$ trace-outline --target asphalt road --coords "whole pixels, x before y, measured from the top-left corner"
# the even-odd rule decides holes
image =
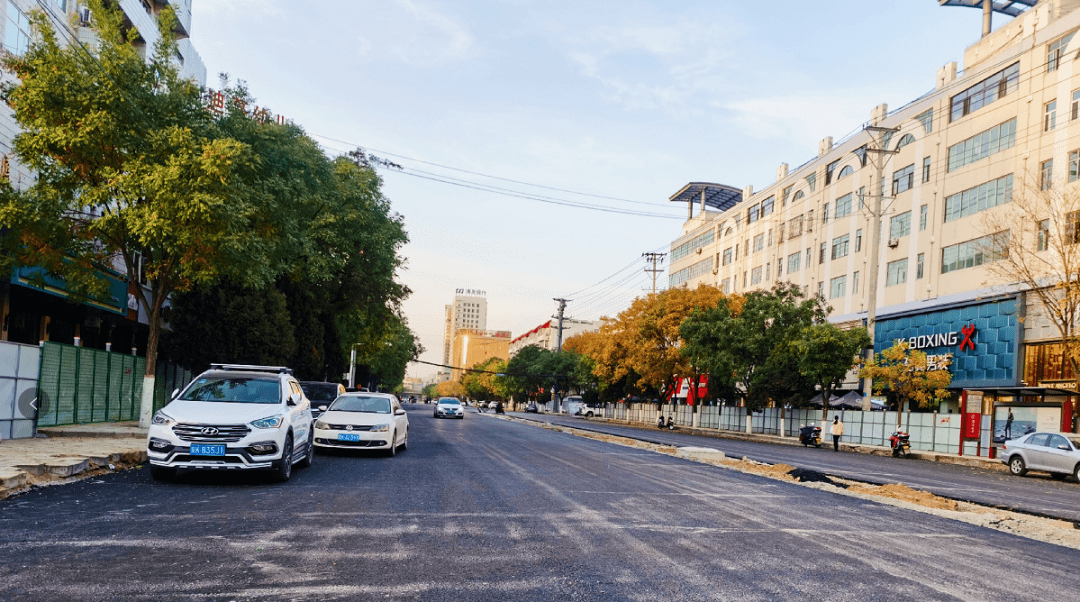
[[[410,406],[410,449],[393,458],[356,453],[318,456],[313,467],[296,471],[288,484],[272,484],[253,474],[189,473],[170,483],[153,483],[145,468],[33,491],[0,503],[0,600],[170,600],[785,600],[902,601],[915,600],[1072,601],[1080,582],[1078,551],[876,503],[471,413],[463,420],[433,420],[430,406]]]
[[[512,414],[518,417],[548,422],[678,446],[700,446],[718,449],[733,457],[744,457],[771,464],[780,463],[870,483],[899,483],[954,499],[1080,522],[1080,484],[1073,478],[1061,481],[1052,480],[1048,474],[1032,472],[1022,479],[1000,471],[910,459],[886,457],[850,452],[832,452],[831,441],[822,449],[694,435],[686,432],[634,427],[575,417],[543,414]]]

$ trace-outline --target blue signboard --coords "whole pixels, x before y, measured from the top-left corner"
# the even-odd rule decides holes
[[[912,348],[934,356],[951,355],[952,388],[968,388],[1014,386],[1018,384],[1018,371],[1020,332],[1020,323],[1016,313],[1017,299],[1008,299],[901,316],[877,321],[875,332],[875,352],[880,352],[892,346],[897,339],[905,339]]]
[[[54,295],[65,298],[69,296],[66,283],[61,279],[46,273],[39,268],[24,267],[15,270],[11,278],[11,283],[33,288]],[[108,290],[105,298],[85,301],[85,303],[111,312],[123,315],[127,315],[127,294],[128,286],[126,281],[109,273],[103,273],[108,283]]]

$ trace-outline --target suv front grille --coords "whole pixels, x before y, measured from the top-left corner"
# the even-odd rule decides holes
[[[180,440],[191,442],[210,442],[225,443],[241,441],[251,430],[247,425],[221,425],[187,424],[182,423],[174,426],[173,431]]]

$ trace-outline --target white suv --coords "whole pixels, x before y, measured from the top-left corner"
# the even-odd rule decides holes
[[[201,374],[182,391],[174,391],[172,401],[155,414],[149,431],[147,443],[151,475],[156,479],[166,479],[174,476],[178,468],[211,469],[270,469],[277,480],[284,482],[290,478],[293,463],[305,467],[312,463],[313,453],[310,403],[289,368],[277,367],[213,364],[209,370]]]

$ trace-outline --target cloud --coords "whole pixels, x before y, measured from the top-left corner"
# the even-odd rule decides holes
[[[410,64],[435,64],[466,57],[474,43],[473,37],[463,28],[446,16],[436,13],[411,0],[396,0],[397,5],[404,8],[420,26],[419,30],[412,29],[412,35],[405,38],[406,43],[395,43],[390,46],[388,54],[400,61]]]

